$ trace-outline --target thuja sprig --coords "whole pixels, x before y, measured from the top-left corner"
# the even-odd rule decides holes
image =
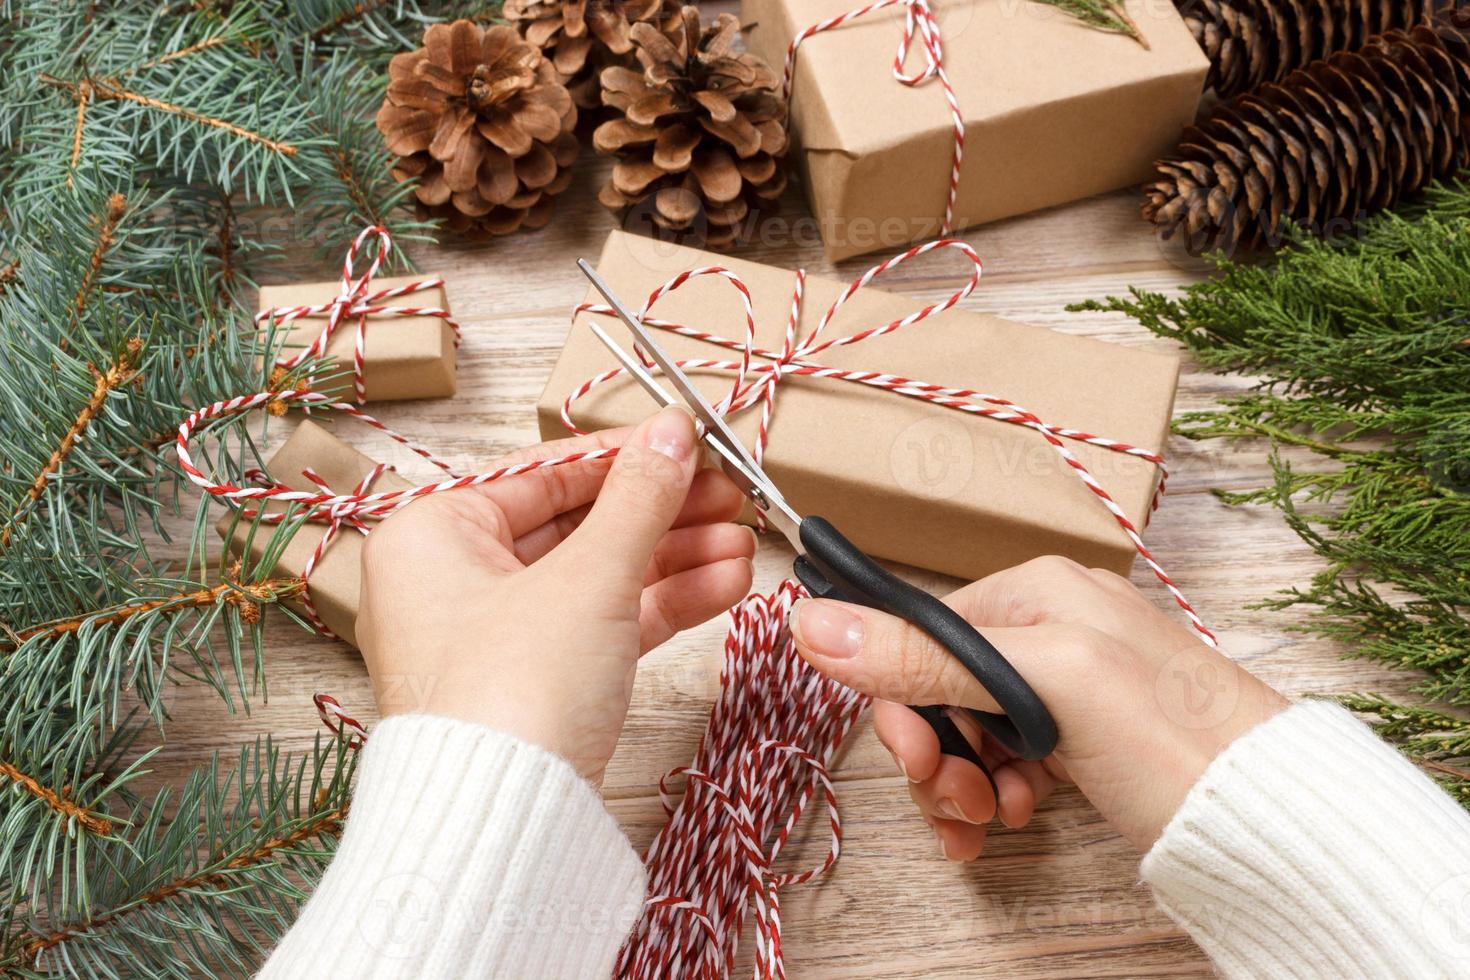
[[[1307,609],[1308,616],[1294,627],[1339,641],[1345,653],[1420,674],[1414,692],[1431,703],[1470,707],[1470,327],[1470,184],[1454,183],[1432,189],[1422,203],[1366,221],[1352,238],[1328,243],[1301,236],[1268,264],[1243,264],[1217,256],[1218,275],[1174,298],[1143,290],[1074,308],[1127,313],[1155,333],[1178,340],[1205,366],[1256,376],[1255,390],[1181,417],[1175,428],[1189,438],[1265,441],[1274,478],[1262,488],[1218,493],[1227,503],[1276,507],[1290,528],[1323,559],[1323,568],[1307,582],[1263,603],[1268,607]],[[1400,744],[1464,804],[1470,807],[1470,768],[1456,763],[1470,752],[1470,725],[1449,711],[1356,695],[1343,702],[1370,715],[1382,734]],[[1317,458],[1311,467],[1290,465],[1284,446]]]
[[[1092,27],[1106,32],[1123,34],[1132,38],[1145,48],[1150,46],[1121,0],[1035,0],[1035,1],[1056,7]]]

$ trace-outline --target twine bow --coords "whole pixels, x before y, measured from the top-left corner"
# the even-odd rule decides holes
[[[897,81],[909,87],[917,87],[932,79],[938,79],[948,104],[954,135],[952,150],[950,180],[943,222],[938,234],[947,236],[953,229],[965,135],[965,125],[957,95],[945,69],[942,38],[938,23],[928,0],[880,0],[873,3],[813,24],[797,34],[788,46],[784,68],[783,93],[789,104],[793,85],[796,53],[801,44],[813,36],[887,7],[902,6],[905,14],[903,31],[894,58],[892,72]],[[923,68],[910,74],[904,69],[915,35],[920,39],[924,56]]]
[[[369,531],[369,527],[350,504],[344,503],[323,508],[318,514],[326,526],[324,533],[303,567],[302,578],[306,585],[302,598],[303,608],[313,626],[325,637],[340,639],[320,617],[311,598],[310,581],[312,573],[335,538],[344,526],[365,536]],[[367,493],[375,481],[390,467],[380,463],[374,465],[355,487],[353,493],[359,495]],[[301,473],[307,480],[325,492],[331,493],[330,485],[312,469],[306,468]]]
[[[805,273],[798,272],[781,351],[771,351],[755,345],[755,318],[750,292],[739,276],[723,266],[707,266],[681,273],[652,292],[638,314],[642,324],[740,352],[739,359],[685,359],[677,362],[682,369],[733,373],[733,387],[713,408],[722,415],[732,415],[759,403],[762,409],[752,456],[760,463],[767,443],[777,387],[783,378],[794,375],[856,383],[919,399],[945,408],[1030,428],[1039,434],[1123,530],[1141,558],[1179,606],[1203,641],[1214,647],[1218,641],[1142,539],[1140,530],[1066,443],[1081,442],[1145,461],[1159,468],[1161,476],[1149,512],[1158,508],[1167,483],[1167,466],[1161,453],[1078,429],[1051,424],[1009,399],[972,389],[944,386],[885,372],[835,368],[817,363],[811,358],[829,348],[852,345],[908,327],[951,308],[973,292],[983,273],[983,262],[968,244],[950,238],[915,246],[870,268],[843,290],[803,341],[796,341],[805,285]],[[822,339],[823,332],[853,295],[880,275],[916,257],[941,248],[957,250],[971,264],[969,279],[948,297],[901,318],[845,336]],[[649,315],[656,301],[690,280],[705,275],[722,277],[734,286],[742,304],[746,326],[744,338],[738,341]],[[560,409],[563,422],[572,432],[583,433],[570,416],[573,402],[625,372],[618,366],[589,379],[569,394]],[[611,306],[582,302],[573,312],[614,316]],[[657,367],[635,344],[635,352],[649,369]]]
[[[388,231],[380,226],[368,226],[358,234],[344,257],[339,295],[323,303],[265,310],[255,316],[256,324],[272,321],[279,324],[288,324],[303,317],[327,314],[325,326],[309,345],[295,354],[279,356],[275,362],[276,369],[289,371],[312,359],[324,356],[334,335],[344,321],[356,318],[353,355],[353,385],[356,401],[366,402],[365,381],[365,342],[369,318],[376,316],[428,316],[442,318],[453,331],[457,347],[461,340],[461,327],[448,310],[436,307],[410,307],[382,305],[382,301],[440,287],[445,283],[443,279],[435,277],[377,291],[369,291],[370,283],[392,250],[392,240]],[[369,236],[376,236],[378,245],[367,270],[360,277],[355,274],[357,254]]]

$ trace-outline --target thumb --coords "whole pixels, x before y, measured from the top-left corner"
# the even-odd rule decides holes
[[[615,573],[631,574],[641,586],[643,574],[657,544],[674,522],[682,507],[699,464],[693,415],[681,406],[669,406],[644,421],[626,438],[588,515],[568,540],[574,554],[594,553],[600,563],[615,562]]]
[[[800,654],[818,670],[845,685],[882,700],[914,705],[942,704],[991,711],[1001,710],[985,688],[948,650],[922,630],[887,613],[857,605],[822,599],[803,599],[794,608],[790,626]],[[1079,663],[1079,658],[1067,655],[1087,643],[1085,629],[1064,624],[1042,624],[1027,627],[983,629],[985,635],[1055,711],[1053,693],[1069,684],[1067,665]]]

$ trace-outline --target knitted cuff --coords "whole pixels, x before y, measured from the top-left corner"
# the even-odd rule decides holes
[[[363,750],[350,815],[338,852],[296,923],[271,956],[263,977],[512,977],[579,978],[610,975],[615,954],[642,908],[645,884],[644,867],[595,791],[556,755],[476,724],[429,716],[397,716],[378,724]]]
[[[1189,932],[1225,976],[1439,977],[1470,974],[1470,934],[1462,910],[1470,905],[1470,817],[1415,767],[1342,708],[1325,702],[1306,702],[1291,707],[1241,737],[1213,761],[1140,866],[1143,880],[1152,886],[1158,905]]]

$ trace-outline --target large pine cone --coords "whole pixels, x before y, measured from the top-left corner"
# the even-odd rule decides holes
[[[579,108],[594,109],[602,106],[599,76],[603,69],[616,65],[631,66],[635,63],[630,33],[633,23],[648,22],[660,26],[680,8],[679,0],[505,0],[502,13],[527,41],[538,47],[551,62]]]
[[[668,236],[714,247],[726,246],[734,240],[740,223],[751,210],[773,204],[785,187],[786,104],[777,75],[755,55],[731,51],[739,29],[733,14],[721,14],[710,28],[702,30],[697,7],[685,6],[666,32],[640,21],[630,32],[642,72],[612,66],[601,73],[603,103],[620,111],[623,117],[604,122],[593,134],[596,150],[619,159],[598,198],[610,209],[640,211]]]
[[[548,222],[554,197],[568,186],[579,146],[572,132],[578,115],[570,96],[538,49],[522,39],[513,28],[502,25],[483,28],[466,19],[449,24],[435,24],[424,32],[424,48],[395,55],[389,65],[390,84],[375,120],[391,152],[398,155],[393,172],[399,180],[418,178],[415,196],[428,213],[444,220],[450,229],[473,236],[505,234],[522,227],[537,228]]]
[[[1407,32],[1393,31],[1368,41],[1359,53],[1340,53],[1251,93],[1224,103],[1203,122],[1186,130],[1176,156],[1156,164],[1159,179],[1146,186],[1143,213],[1168,238],[1181,231],[1190,252],[1276,245],[1287,220],[1319,234],[1344,232],[1362,218],[1423,190],[1432,180],[1448,178],[1470,163],[1470,11],[1446,11]]]
[[[1175,4],[1211,63],[1205,87],[1225,99],[1253,89],[1266,82],[1282,80],[1293,71],[1337,52],[1358,50],[1371,37],[1393,30],[1406,30],[1426,20],[1438,9],[1465,5],[1465,0],[1175,0]]]

